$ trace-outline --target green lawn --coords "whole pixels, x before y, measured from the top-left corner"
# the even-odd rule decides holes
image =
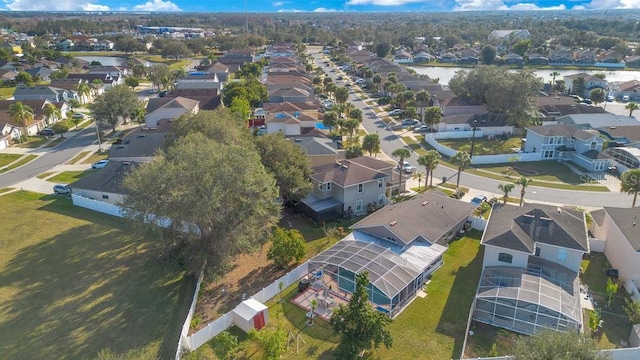
[[[71,164],[75,164],[90,153],[90,151],[82,151],[71,159],[69,162]]]
[[[109,347],[120,354],[136,347],[158,351],[159,357],[165,359],[174,356],[181,325],[191,300],[194,282],[169,263],[160,263],[151,253],[150,242],[132,234],[121,219],[73,206],[69,198],[23,192],[18,192],[0,197],[0,216],[5,224],[0,251],[0,346],[4,359],[43,359],[52,358],[81,359],[94,358],[99,350]]]
[[[103,159],[106,159],[107,157],[107,153],[108,152],[104,151],[101,153],[98,151],[97,151],[94,153],[82,162],[82,164],[93,164],[93,163]]]
[[[564,164],[553,161],[539,161],[533,162],[519,163],[514,170],[511,164],[495,164],[483,166],[475,166],[479,169],[492,172],[506,176],[518,177],[523,176],[536,180],[545,181],[560,182],[568,184],[577,185],[584,184],[587,179],[574,172]]]
[[[70,184],[88,175],[97,170],[92,169],[84,171],[68,171],[60,173],[52,177],[48,180],[52,182],[66,184]]]
[[[22,156],[21,159],[4,168],[0,171],[0,173],[4,172],[9,171],[25,164],[37,158],[37,155],[25,155],[27,156]]]
[[[0,100],[9,98],[9,97],[13,96],[14,90],[15,92],[15,87],[3,87],[1,88],[0,89]]]
[[[474,155],[486,155],[509,154],[514,153],[513,148],[520,148],[521,144],[521,137],[513,137],[506,140],[488,140],[485,138],[475,138],[474,143]],[[443,139],[438,141],[439,143],[455,150],[464,150],[470,153],[471,143],[471,139]]]
[[[26,141],[15,145],[18,147],[25,148],[37,148],[43,145],[51,139],[43,136],[31,137],[32,136],[28,137]]]
[[[0,168],[6,166],[11,163],[19,159],[23,155],[19,154],[14,154],[0,153]]]
[[[459,358],[464,337],[469,310],[474,297],[481,270],[482,255],[479,246],[480,232],[469,232],[470,237],[465,237],[451,243],[444,257],[444,265],[436,271],[426,289],[427,295],[425,299],[417,297],[394,321],[390,326],[394,342],[391,349],[382,348],[367,355],[364,359],[424,359],[427,353],[430,360]],[[291,331],[294,335],[301,334],[306,343],[301,345],[300,354],[295,354],[295,345],[289,348],[282,359],[333,359],[332,351],[340,339],[323,320],[317,319],[313,327],[305,327],[305,311],[292,304],[288,299],[297,294],[297,288],[293,286],[284,291],[285,302],[281,304],[276,299],[268,303],[271,326],[280,326],[287,332]],[[208,359],[213,357],[213,351],[209,342],[193,354],[187,359]],[[247,347],[242,358],[251,359],[261,359],[262,353],[250,342],[242,342]]]

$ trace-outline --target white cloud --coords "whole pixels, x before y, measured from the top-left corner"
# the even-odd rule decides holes
[[[167,1],[159,0],[150,0],[145,3],[137,5],[132,8],[132,10],[137,11],[182,11],[176,4],[168,0]]]
[[[108,6],[85,2],[70,0],[41,0],[37,1],[31,0],[5,0],[6,7],[8,10],[19,11],[104,11],[109,10]]]
[[[345,5],[364,5],[387,6],[399,6],[407,4],[414,3],[424,2],[424,0],[349,0]]]
[[[636,9],[640,8],[640,0],[593,0],[587,4],[583,4],[584,7],[590,9]]]
[[[456,0],[457,5],[453,10],[460,11],[494,10],[529,10],[527,11],[536,10],[566,10],[566,6],[562,4],[556,6],[544,7],[540,7],[533,3],[520,3],[509,6],[505,4],[503,0]],[[634,0],[639,2],[640,0]]]
[[[284,2],[276,1],[278,2],[273,2],[272,5],[274,7],[279,7],[285,4]]]
[[[293,13],[302,12],[306,12],[306,10],[292,9],[279,9],[278,12],[295,12]]]
[[[315,12],[335,12],[338,10],[334,9],[329,9],[322,7],[318,8],[317,8],[312,11]]]

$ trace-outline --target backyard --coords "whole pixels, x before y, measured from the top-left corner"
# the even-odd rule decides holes
[[[366,355],[364,359],[423,359],[427,350],[429,354],[429,359],[450,359],[460,357],[469,310],[473,300],[481,269],[482,254],[479,248],[480,232],[469,232],[470,237],[464,237],[451,243],[444,257],[444,265],[434,273],[432,280],[426,287],[427,296],[423,298],[417,297],[394,321],[390,326],[394,342],[391,349],[382,348]],[[295,285],[284,291],[285,302],[280,303],[275,299],[268,303],[271,326],[278,326],[297,337],[298,333],[307,344],[300,343],[300,353],[296,354],[294,341],[282,358],[287,359],[311,358],[316,359],[333,359],[332,349],[337,345],[339,338],[324,320],[317,319],[313,327],[306,327],[305,311],[290,302],[291,298],[299,293]],[[261,359],[262,352],[252,342],[246,341],[242,359]],[[198,349],[190,358],[195,359],[213,358],[213,350],[210,342]],[[235,328],[234,333],[244,335]]]
[[[0,216],[5,224],[0,251],[0,344],[3,359],[44,359],[53,357],[72,359],[94,358],[99,350],[109,347],[120,354],[134,348],[157,352],[160,359],[174,357],[181,322],[186,315],[193,291],[194,281],[172,265],[153,258],[149,242],[130,233],[121,219],[75,207],[68,198],[24,192],[17,192],[0,197]]]

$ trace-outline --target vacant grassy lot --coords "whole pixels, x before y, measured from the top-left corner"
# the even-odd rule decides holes
[[[88,175],[96,170],[91,169],[84,171],[69,171],[60,173],[47,180],[53,182],[65,184],[70,184]]]
[[[188,308],[194,283],[174,266],[151,259],[149,243],[127,231],[121,219],[74,207],[66,197],[44,196],[27,192],[18,192],[0,197],[0,216],[3,220],[4,230],[0,236],[0,344],[3,359],[46,359],[50,358],[81,359],[94,358],[99,350],[108,347],[121,354],[132,348],[148,348],[158,351],[161,359],[173,357],[176,347],[181,324]]]
[[[513,137],[506,140],[495,139],[497,140],[488,140],[485,138],[475,138],[474,143],[474,155],[481,155],[514,154],[513,148],[520,148],[521,144],[521,137]],[[443,139],[438,141],[439,143],[455,150],[464,150],[470,153],[471,145],[471,139]]]
[[[469,309],[475,295],[475,291],[481,270],[482,255],[479,251],[480,232],[470,232],[471,236],[452,242],[444,258],[444,266],[436,271],[426,290],[428,294],[425,298],[416,298],[395,320],[390,326],[394,342],[391,349],[382,348],[366,355],[364,359],[446,359],[459,358],[464,337]],[[300,334],[307,344],[300,344],[300,354],[295,354],[295,344],[288,349],[282,359],[333,359],[332,351],[340,339],[322,319],[316,319],[314,327],[305,327],[305,311],[292,304],[289,299],[297,294],[297,288],[293,286],[284,291],[285,302],[281,304],[275,300],[268,303],[271,326],[280,326],[287,332],[291,331],[295,335]],[[249,342],[245,342],[246,348],[242,359],[261,359],[262,351]],[[213,351],[210,344],[204,344],[190,359],[208,359],[213,357]]]

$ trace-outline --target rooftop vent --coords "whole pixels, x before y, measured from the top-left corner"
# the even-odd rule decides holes
[[[395,221],[390,222],[390,226],[393,226],[397,224],[397,221],[393,220]]]
[[[560,207],[556,207],[556,211],[559,213],[562,213],[562,208]]]
[[[426,206],[429,202],[430,201],[425,201],[421,203],[422,206]]]
[[[301,138],[297,138],[293,141],[296,142],[300,142],[303,140]]]

